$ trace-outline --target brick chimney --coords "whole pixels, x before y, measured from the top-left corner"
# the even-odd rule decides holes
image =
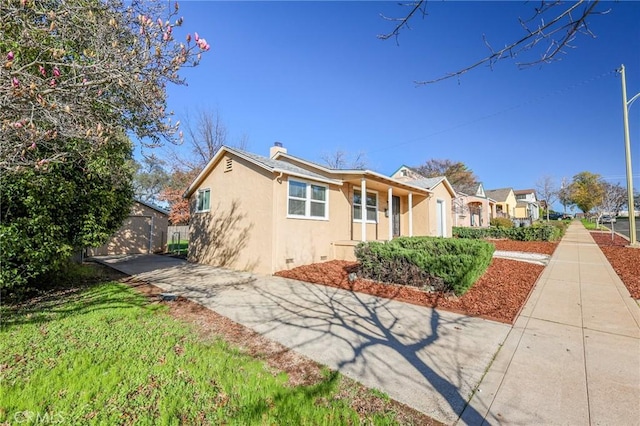
[[[273,146],[270,149],[270,158],[274,158],[275,155],[280,152],[285,153],[287,153],[287,149],[282,146],[284,145],[280,142],[275,142]]]

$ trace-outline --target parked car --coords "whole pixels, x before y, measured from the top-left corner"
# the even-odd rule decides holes
[[[615,216],[605,215],[601,217],[600,223],[616,223],[616,218]]]

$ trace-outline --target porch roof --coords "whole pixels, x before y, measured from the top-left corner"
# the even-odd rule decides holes
[[[428,196],[433,192],[431,190],[397,180],[373,171],[368,170],[350,171],[342,170],[338,172],[341,173],[343,182],[359,185],[364,177],[368,188],[377,190],[386,191],[390,186],[395,190],[397,195],[407,195],[411,193],[419,195]]]

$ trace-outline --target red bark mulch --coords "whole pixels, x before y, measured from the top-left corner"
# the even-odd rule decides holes
[[[340,288],[429,307],[434,307],[471,316],[476,316],[506,323],[512,323],[521,309],[544,267],[539,265],[511,260],[494,258],[484,275],[461,298],[437,292],[431,293],[412,287],[379,283],[358,278],[351,284],[348,279],[349,273],[357,270],[358,264],[354,262],[334,261],[302,266],[289,270],[277,272],[278,276]]]
[[[615,234],[613,241],[610,232],[591,232],[591,235],[600,248],[611,265],[627,288],[633,299],[640,300],[640,248],[634,248],[626,247],[629,243],[627,240]]]
[[[550,255],[552,255],[556,248],[559,242],[537,241],[518,241],[502,239],[492,239],[487,241],[493,244],[496,248],[496,250],[507,251],[515,251],[535,253]]]

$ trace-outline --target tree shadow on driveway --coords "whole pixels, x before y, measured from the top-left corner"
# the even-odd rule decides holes
[[[217,301],[215,310],[319,362],[336,369],[368,386],[380,389],[395,399],[447,423],[455,423],[466,408],[465,420],[472,424],[482,424],[485,418],[467,403],[510,327],[504,325],[416,306],[333,288],[268,276],[240,289],[235,299]]]

